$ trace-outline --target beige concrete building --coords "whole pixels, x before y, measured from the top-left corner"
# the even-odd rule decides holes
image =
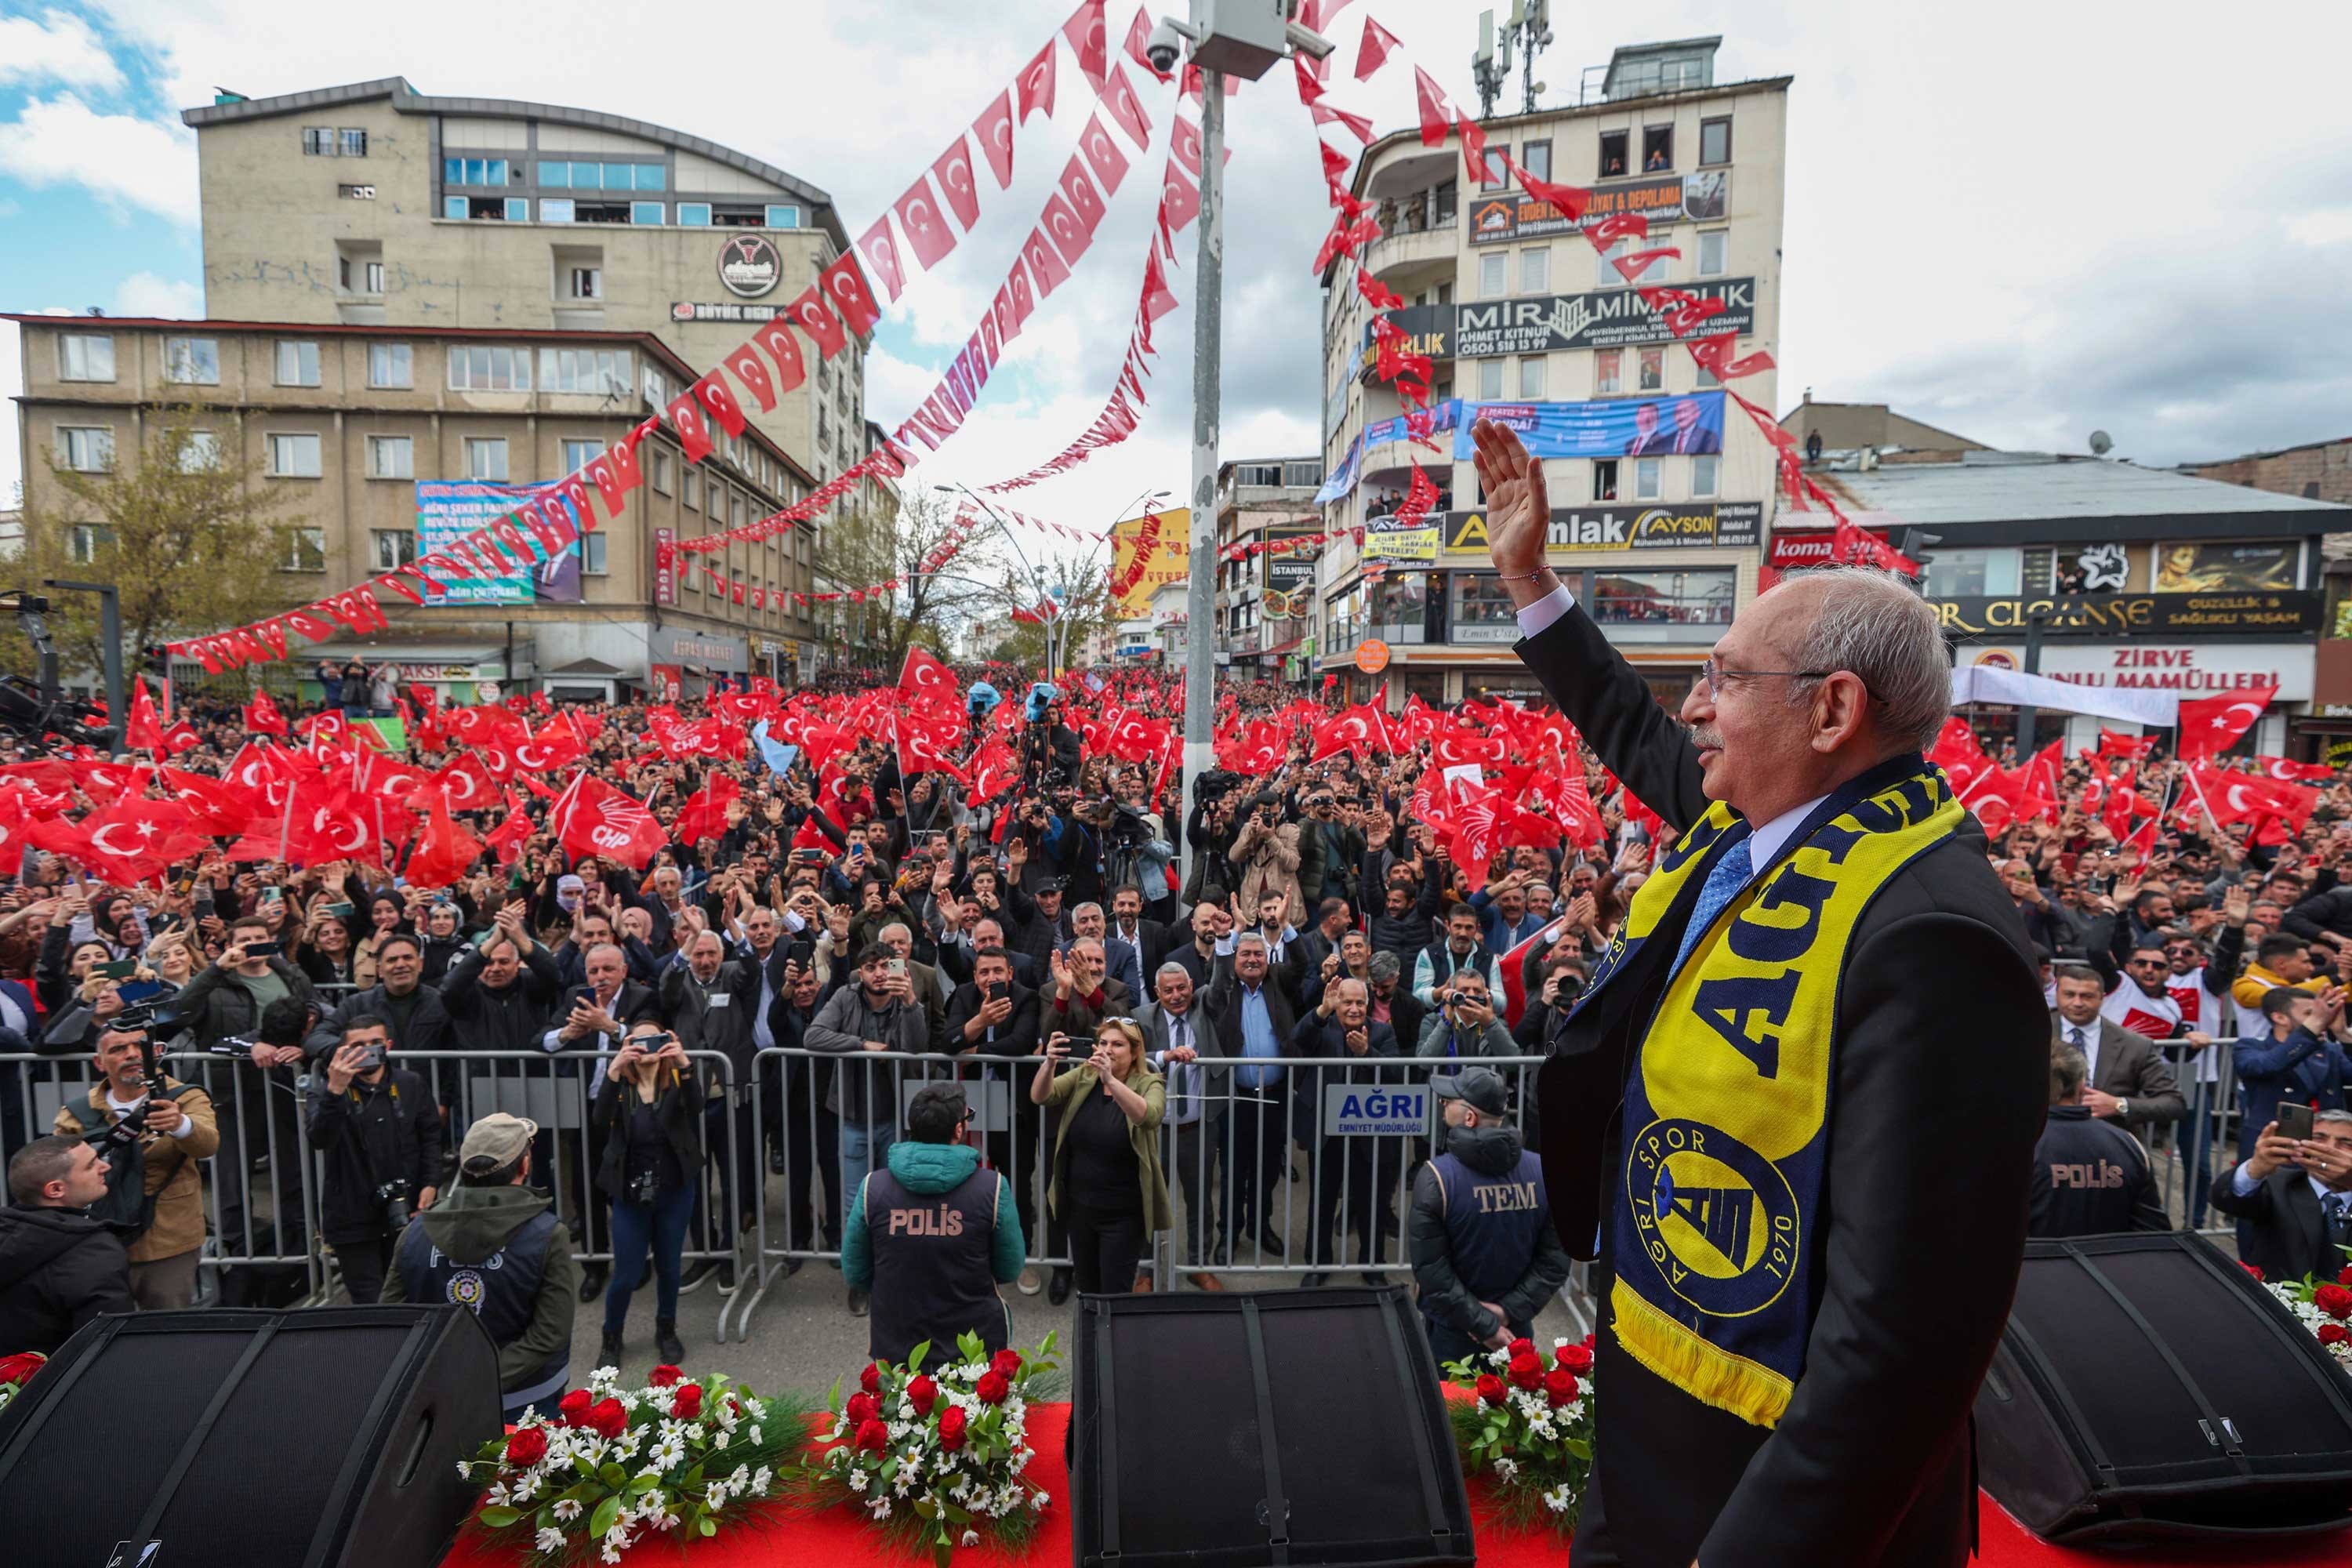
[[[1469,184],[1458,136],[1429,149],[1412,129],[1375,141],[1358,162],[1353,194],[1374,202],[1382,234],[1365,248],[1363,265],[1408,303],[1390,315],[1434,365],[1438,451],[1411,442],[1395,391],[1373,377],[1372,321],[1344,263],[1324,279],[1324,518],[1331,528],[1367,527],[1363,546],[1336,542],[1321,561],[1318,669],[1350,671],[1361,641],[1387,643],[1391,660],[1382,675],[1349,674],[1349,689],[1449,701],[1486,691],[1536,696],[1538,689],[1508,649],[1517,634],[1509,599],[1489,567],[1481,501],[1464,430],[1482,411],[1532,431],[1550,484],[1552,563],[1666,702],[1677,704],[1738,603],[1752,595],[1776,487],[1770,445],[1570,220],[1514,185],[1498,159],[1486,180]],[[1727,306],[1704,330],[1737,333],[1738,353],[1778,352],[1788,76],[1717,83],[1711,37],[1619,48],[1574,104],[1480,121],[1487,144],[1539,178],[1591,189],[1585,226],[1624,212],[1648,216],[1650,238],[1618,240],[1612,254],[1671,247],[1680,255],[1653,259],[1639,281],[1683,289]],[[1383,527],[1405,495],[1416,460],[1440,492],[1431,520],[1414,530]],[[1776,376],[1769,372],[1738,382],[1749,402],[1774,407]]]
[[[1307,542],[1325,527],[1314,497],[1324,478],[1321,458],[1312,456],[1234,459],[1220,465],[1216,492],[1218,563],[1217,582],[1218,646],[1236,677],[1303,679],[1313,652],[1309,632],[1315,612],[1317,567],[1322,546]],[[1282,546],[1231,561],[1222,558],[1228,548],[1263,544]]]
[[[1801,447],[1808,447],[1811,437],[1819,435],[1822,452],[1852,452],[1868,448],[1903,452],[1952,452],[1990,449],[1984,444],[1897,413],[1885,404],[1816,402],[1808,389],[1800,405],[1780,419],[1782,427],[1797,438]]]
[[[102,560],[103,520],[74,518],[50,464],[97,473],[139,461],[161,431],[184,417],[210,450],[242,455],[272,485],[296,489],[280,576],[288,605],[315,600],[408,562],[529,500],[532,488],[567,476],[644,418],[634,399],[608,395],[608,384],[668,393],[696,374],[667,343],[645,332],[18,316],[26,384],[16,408],[29,512],[66,527],[81,559]],[[794,678],[815,666],[809,612],[784,596],[814,586],[814,528],[707,556],[730,580],[773,595],[764,609],[718,593],[700,572],[657,574],[657,544],[737,527],[808,495],[817,480],[768,436],[750,431],[691,468],[665,426],[640,449],[645,483],[552,567],[493,584],[457,584],[443,605],[389,605],[393,633],[367,645],[324,643],[283,669],[306,680],[319,658],[395,658],[407,675],[470,700],[478,682],[536,679],[551,691],[612,698],[623,688],[697,689],[710,674],[759,673]]]

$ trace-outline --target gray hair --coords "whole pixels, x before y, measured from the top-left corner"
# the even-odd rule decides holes
[[[1179,974],[1190,981],[1192,977],[1192,972],[1180,963],[1170,961],[1164,963],[1154,973],[1155,984],[1172,973]]]
[[[1264,948],[1271,949],[1262,933],[1254,930],[1244,930],[1235,935],[1235,944],[1236,948],[1244,943],[1250,943]]]
[[[1401,973],[1401,962],[1396,952],[1383,949],[1373,952],[1367,963],[1367,973],[1376,981],[1396,978]]]
[[[1850,672],[1863,681],[1876,707],[1875,724],[1880,732],[1906,750],[1924,751],[1932,746],[1950,708],[1950,658],[1943,642],[1937,611],[1903,578],[1883,568],[1832,566],[1790,573],[1782,584],[1819,583],[1818,611],[1791,656],[1800,669]]]
[[[2316,1110],[2314,1117],[2315,1124],[2338,1124],[2352,1123],[2352,1110],[2336,1109]]]
[[[1076,905],[1071,911],[1074,920],[1090,910],[1098,916],[1105,916],[1105,911],[1100,904],[1089,901]]]

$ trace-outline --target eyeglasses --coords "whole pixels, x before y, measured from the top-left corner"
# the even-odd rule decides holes
[[[2132,968],[2150,967],[2164,968],[2166,961],[2158,958],[2137,958],[2127,961],[2126,967]]]
[[[1718,692],[1723,689],[1723,682],[1775,677],[1806,679],[1822,679],[1836,671],[1724,670],[1716,658],[1711,656],[1702,662],[1700,679],[1710,690]]]

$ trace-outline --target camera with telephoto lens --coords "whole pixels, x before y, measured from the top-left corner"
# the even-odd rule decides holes
[[[649,1206],[655,1203],[658,1195],[658,1177],[656,1172],[649,1169],[634,1175],[627,1185],[626,1201],[634,1205]]]
[[[1203,772],[1196,782],[1196,796],[1201,803],[1204,804],[1221,797],[1243,782],[1244,774],[1228,770],[1216,769]]]
[[[397,1231],[406,1225],[410,1216],[411,1183],[405,1178],[396,1178],[379,1184],[374,1193],[375,1199],[383,1208],[387,1224],[392,1230]]]

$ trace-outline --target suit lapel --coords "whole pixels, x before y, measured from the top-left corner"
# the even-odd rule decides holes
[[[2327,1265],[2330,1245],[2326,1224],[2319,1201],[2305,1173],[2298,1170],[2291,1173],[2285,1184],[2287,1202],[2306,1238],[2306,1270],[2326,1277],[2336,1271]]]

